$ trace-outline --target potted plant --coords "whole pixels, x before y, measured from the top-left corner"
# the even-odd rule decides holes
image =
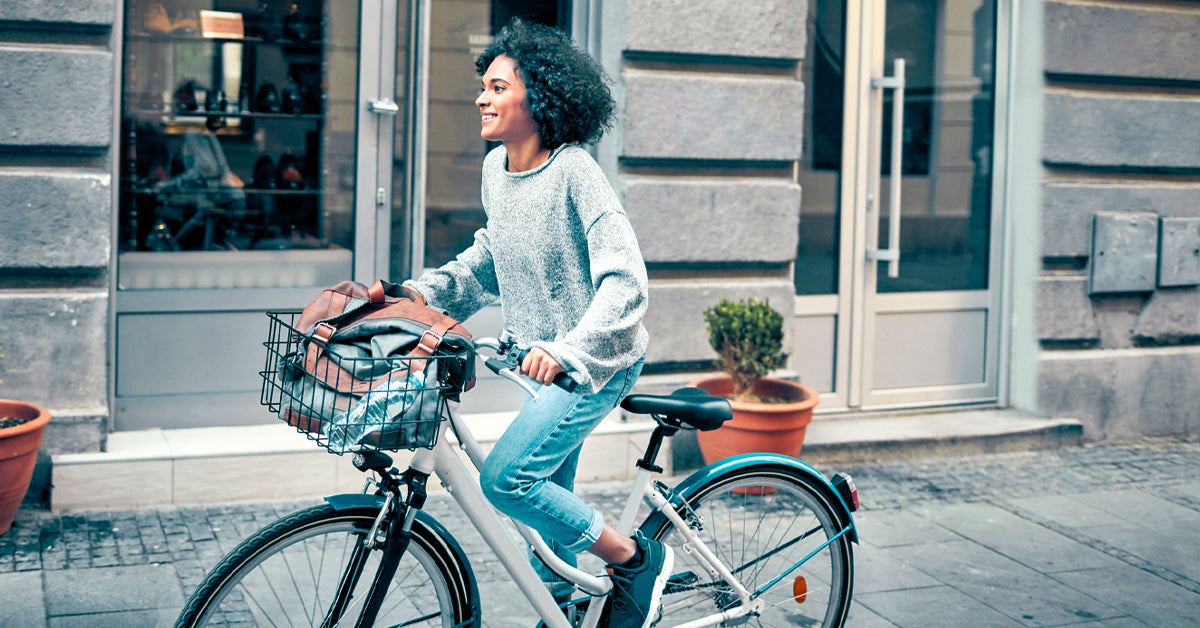
[[[814,390],[796,382],[769,377],[769,373],[785,365],[786,355],[783,351],[783,316],[769,305],[769,301],[751,298],[736,302],[724,298],[704,312],[710,344],[718,355],[717,365],[725,374],[702,378],[691,384],[712,394],[729,398],[734,417],[717,430],[696,433],[706,464],[737,454],[760,451],[798,456],[820,395]]]
[[[30,484],[45,425],[50,421],[50,414],[46,409],[31,403],[4,399],[0,399],[0,536],[7,532]]]

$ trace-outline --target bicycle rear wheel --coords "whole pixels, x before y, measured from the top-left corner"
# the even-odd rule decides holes
[[[703,541],[751,592],[767,586],[758,596],[766,603],[760,616],[746,618],[746,626],[813,626],[834,627],[843,625],[852,593],[853,569],[851,535],[843,535],[821,547],[841,530],[830,496],[816,485],[818,480],[787,468],[760,466],[733,470],[713,478],[693,491],[677,509]],[[663,618],[659,625],[675,625],[739,606],[739,598],[725,582],[711,575],[693,552],[683,551],[683,537],[662,513],[654,513],[642,526],[642,533],[674,548],[676,559],[674,573],[663,596]]]
[[[237,624],[241,625],[308,626],[356,625],[383,551],[366,549],[361,543],[379,511],[367,508],[336,510],[326,503],[294,513],[274,523],[242,542],[209,573],[185,606],[175,627]],[[444,537],[435,521],[419,517],[412,526],[412,539],[388,588],[376,621],[376,625],[431,626],[479,625],[477,585],[454,542]],[[337,592],[342,581],[351,582],[351,595],[340,612]]]

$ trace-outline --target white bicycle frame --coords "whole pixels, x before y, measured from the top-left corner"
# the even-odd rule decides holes
[[[570,628],[568,621],[530,562],[528,556],[508,533],[498,513],[487,500],[478,483],[446,437],[446,432],[452,425],[462,448],[476,469],[481,468],[486,455],[459,413],[457,402],[448,402],[447,420],[441,425],[438,443],[432,450],[420,449],[415,452],[409,466],[418,471],[437,476],[462,509],[548,628]],[[683,545],[684,551],[696,554],[713,576],[719,576],[731,586],[743,603],[736,608],[683,624],[687,628],[717,625],[724,621],[762,611],[762,599],[751,599],[751,594],[715,555],[650,482],[651,472],[639,467],[628,499],[616,528],[624,535],[632,532],[642,496],[646,498],[668,518],[687,540]],[[589,595],[594,596],[582,623],[583,628],[595,628],[599,623],[604,598],[612,590],[608,577],[592,575],[570,566],[555,555],[537,532],[513,520],[518,533],[548,567]]]

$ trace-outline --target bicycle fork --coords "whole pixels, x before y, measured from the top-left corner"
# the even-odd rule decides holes
[[[411,540],[411,528],[416,514],[423,506],[427,496],[426,489],[428,474],[410,469],[404,475],[407,497],[401,506],[404,517],[399,521],[393,512],[396,507],[394,480],[388,480],[385,472],[379,475],[384,478],[385,500],[372,526],[355,545],[353,553],[341,578],[333,604],[322,624],[322,628],[331,628],[338,625],[352,602],[352,594],[361,578],[363,570],[372,551],[383,547],[381,559],[365,597],[364,608],[356,623],[359,628],[373,626],[389,586]]]

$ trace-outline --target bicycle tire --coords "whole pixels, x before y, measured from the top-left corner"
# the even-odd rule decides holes
[[[820,481],[790,468],[762,465],[730,470],[675,498],[676,508],[692,528],[698,527],[702,540],[752,593],[779,576],[842,529],[830,494],[816,484]],[[843,534],[759,596],[766,603],[760,615],[745,618],[748,626],[818,626],[833,628],[842,626],[848,614],[853,586],[853,555],[850,534]],[[682,549],[682,537],[662,512],[654,512],[641,527],[642,534],[671,546],[676,556],[672,578],[663,596],[663,617],[658,625],[675,625],[735,607],[740,601],[729,585],[703,568],[695,553]]]
[[[215,625],[355,625],[382,551],[369,550],[366,567],[358,572],[349,607],[339,620],[331,623],[325,618],[351,554],[371,527],[379,510],[370,508],[337,509],[326,503],[285,516],[248,538],[220,561],[192,594],[176,623],[176,628]],[[411,541],[388,588],[376,622],[380,625],[430,626],[479,626],[479,596],[476,581],[458,546],[435,520],[420,513],[413,523]]]

